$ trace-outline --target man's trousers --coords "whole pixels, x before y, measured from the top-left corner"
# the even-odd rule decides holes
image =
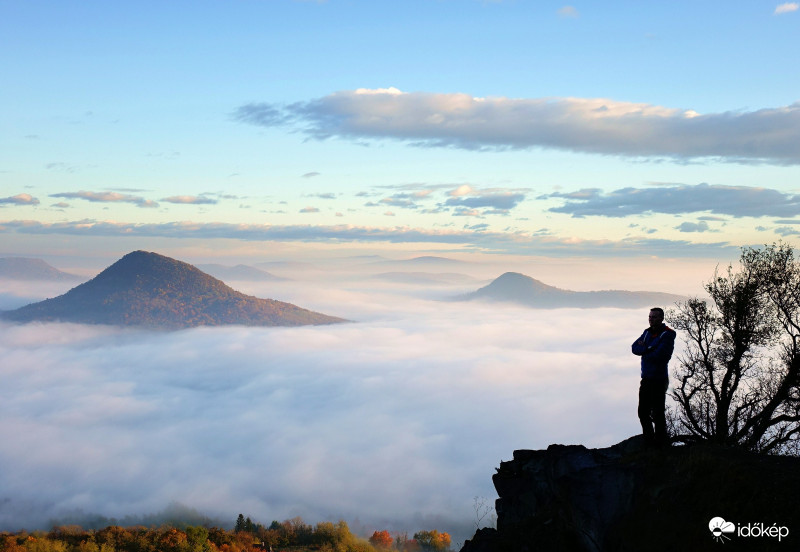
[[[669,383],[669,379],[647,378],[642,378],[640,383],[638,413],[646,445],[660,446],[668,444],[665,414],[665,405],[666,393]]]

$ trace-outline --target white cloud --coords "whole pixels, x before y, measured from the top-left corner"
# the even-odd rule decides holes
[[[353,92],[357,95],[383,95],[398,96],[404,93],[398,89],[394,87],[390,87],[388,88],[370,89],[364,88],[360,88]]]
[[[700,114],[693,110],[598,98],[549,98],[517,99],[500,97],[480,98],[458,93],[443,94],[419,92],[407,93],[394,89],[343,91],[309,101],[282,105],[259,103],[243,105],[236,110],[235,117],[243,122],[264,126],[288,125],[316,139],[336,137],[356,140],[371,139],[396,139],[416,145],[473,149],[518,149],[543,148],[628,157],[686,159],[710,158],[733,162],[760,162],[782,164],[800,164],[800,104],[756,110]]]
[[[116,203],[118,202],[135,204],[137,207],[146,208],[154,208],[158,207],[158,203],[139,196],[116,192],[102,192],[80,191],[78,192],[67,192],[52,194],[49,197],[72,199],[81,199],[92,202],[109,203]]]
[[[29,194],[25,193],[21,193],[14,196],[0,198],[0,204],[23,205],[39,205],[39,200]]]
[[[181,195],[176,196],[170,196],[161,200],[169,203],[180,204],[215,204],[219,202],[217,200],[207,196]]]
[[[800,4],[793,2],[787,2],[777,6],[774,11],[774,15],[777,15],[794,12],[800,9]]]
[[[461,185],[455,189],[448,192],[448,195],[452,197],[460,197],[472,194],[474,191],[473,187],[467,184],[463,184],[465,185]]]

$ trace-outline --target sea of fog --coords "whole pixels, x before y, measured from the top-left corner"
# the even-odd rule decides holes
[[[608,446],[639,432],[636,410],[639,368],[629,346],[647,324],[647,311],[611,309],[534,310],[520,307],[436,301],[432,292],[406,287],[340,285],[323,287],[292,283],[237,286],[250,294],[292,301],[302,306],[354,320],[345,325],[293,328],[203,327],[170,333],[67,324],[0,325],[0,530],[42,527],[65,516],[73,520],[93,514],[119,518],[156,512],[175,502],[231,523],[240,512],[263,524],[300,515],[307,522],[344,519],[362,531],[439,529],[462,541],[475,531],[473,497],[497,498],[490,479],[500,461],[510,459],[515,448],[543,448],[552,443]]]

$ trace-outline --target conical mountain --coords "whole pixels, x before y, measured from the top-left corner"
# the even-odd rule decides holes
[[[473,292],[456,298],[456,300],[480,300],[510,302],[537,308],[599,308],[604,307],[627,308],[642,308],[663,305],[668,306],[685,298],[678,295],[660,292],[642,291],[609,290],[584,292],[567,290],[548,285],[526,275],[514,272],[507,272],[487,285]]]
[[[174,329],[190,327],[238,324],[256,326],[290,326],[337,323],[345,320],[304,309],[288,303],[269,299],[262,299],[240,293],[189,264],[151,252],[136,251],[126,255],[91,280],[76,287],[63,295],[4,313],[4,318],[16,321],[58,321],[97,324],[127,325]]]
[[[464,299],[484,299],[492,301],[503,301],[521,303],[541,307],[553,307],[571,303],[576,292],[560,289],[520,273],[512,272],[506,272],[487,285],[464,297]]]

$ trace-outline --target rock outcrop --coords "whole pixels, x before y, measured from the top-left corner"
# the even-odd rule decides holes
[[[462,547],[461,552],[616,551],[707,550],[715,545],[715,540],[727,543],[726,550],[781,550],[798,549],[800,532],[800,458],[764,456],[708,445],[677,446],[659,450],[645,450],[639,436],[607,448],[589,449],[579,445],[552,445],[545,450],[516,450],[511,461],[502,462],[492,478],[499,497],[496,502],[497,529],[481,529]],[[725,519],[727,533],[709,526],[715,518]]]

